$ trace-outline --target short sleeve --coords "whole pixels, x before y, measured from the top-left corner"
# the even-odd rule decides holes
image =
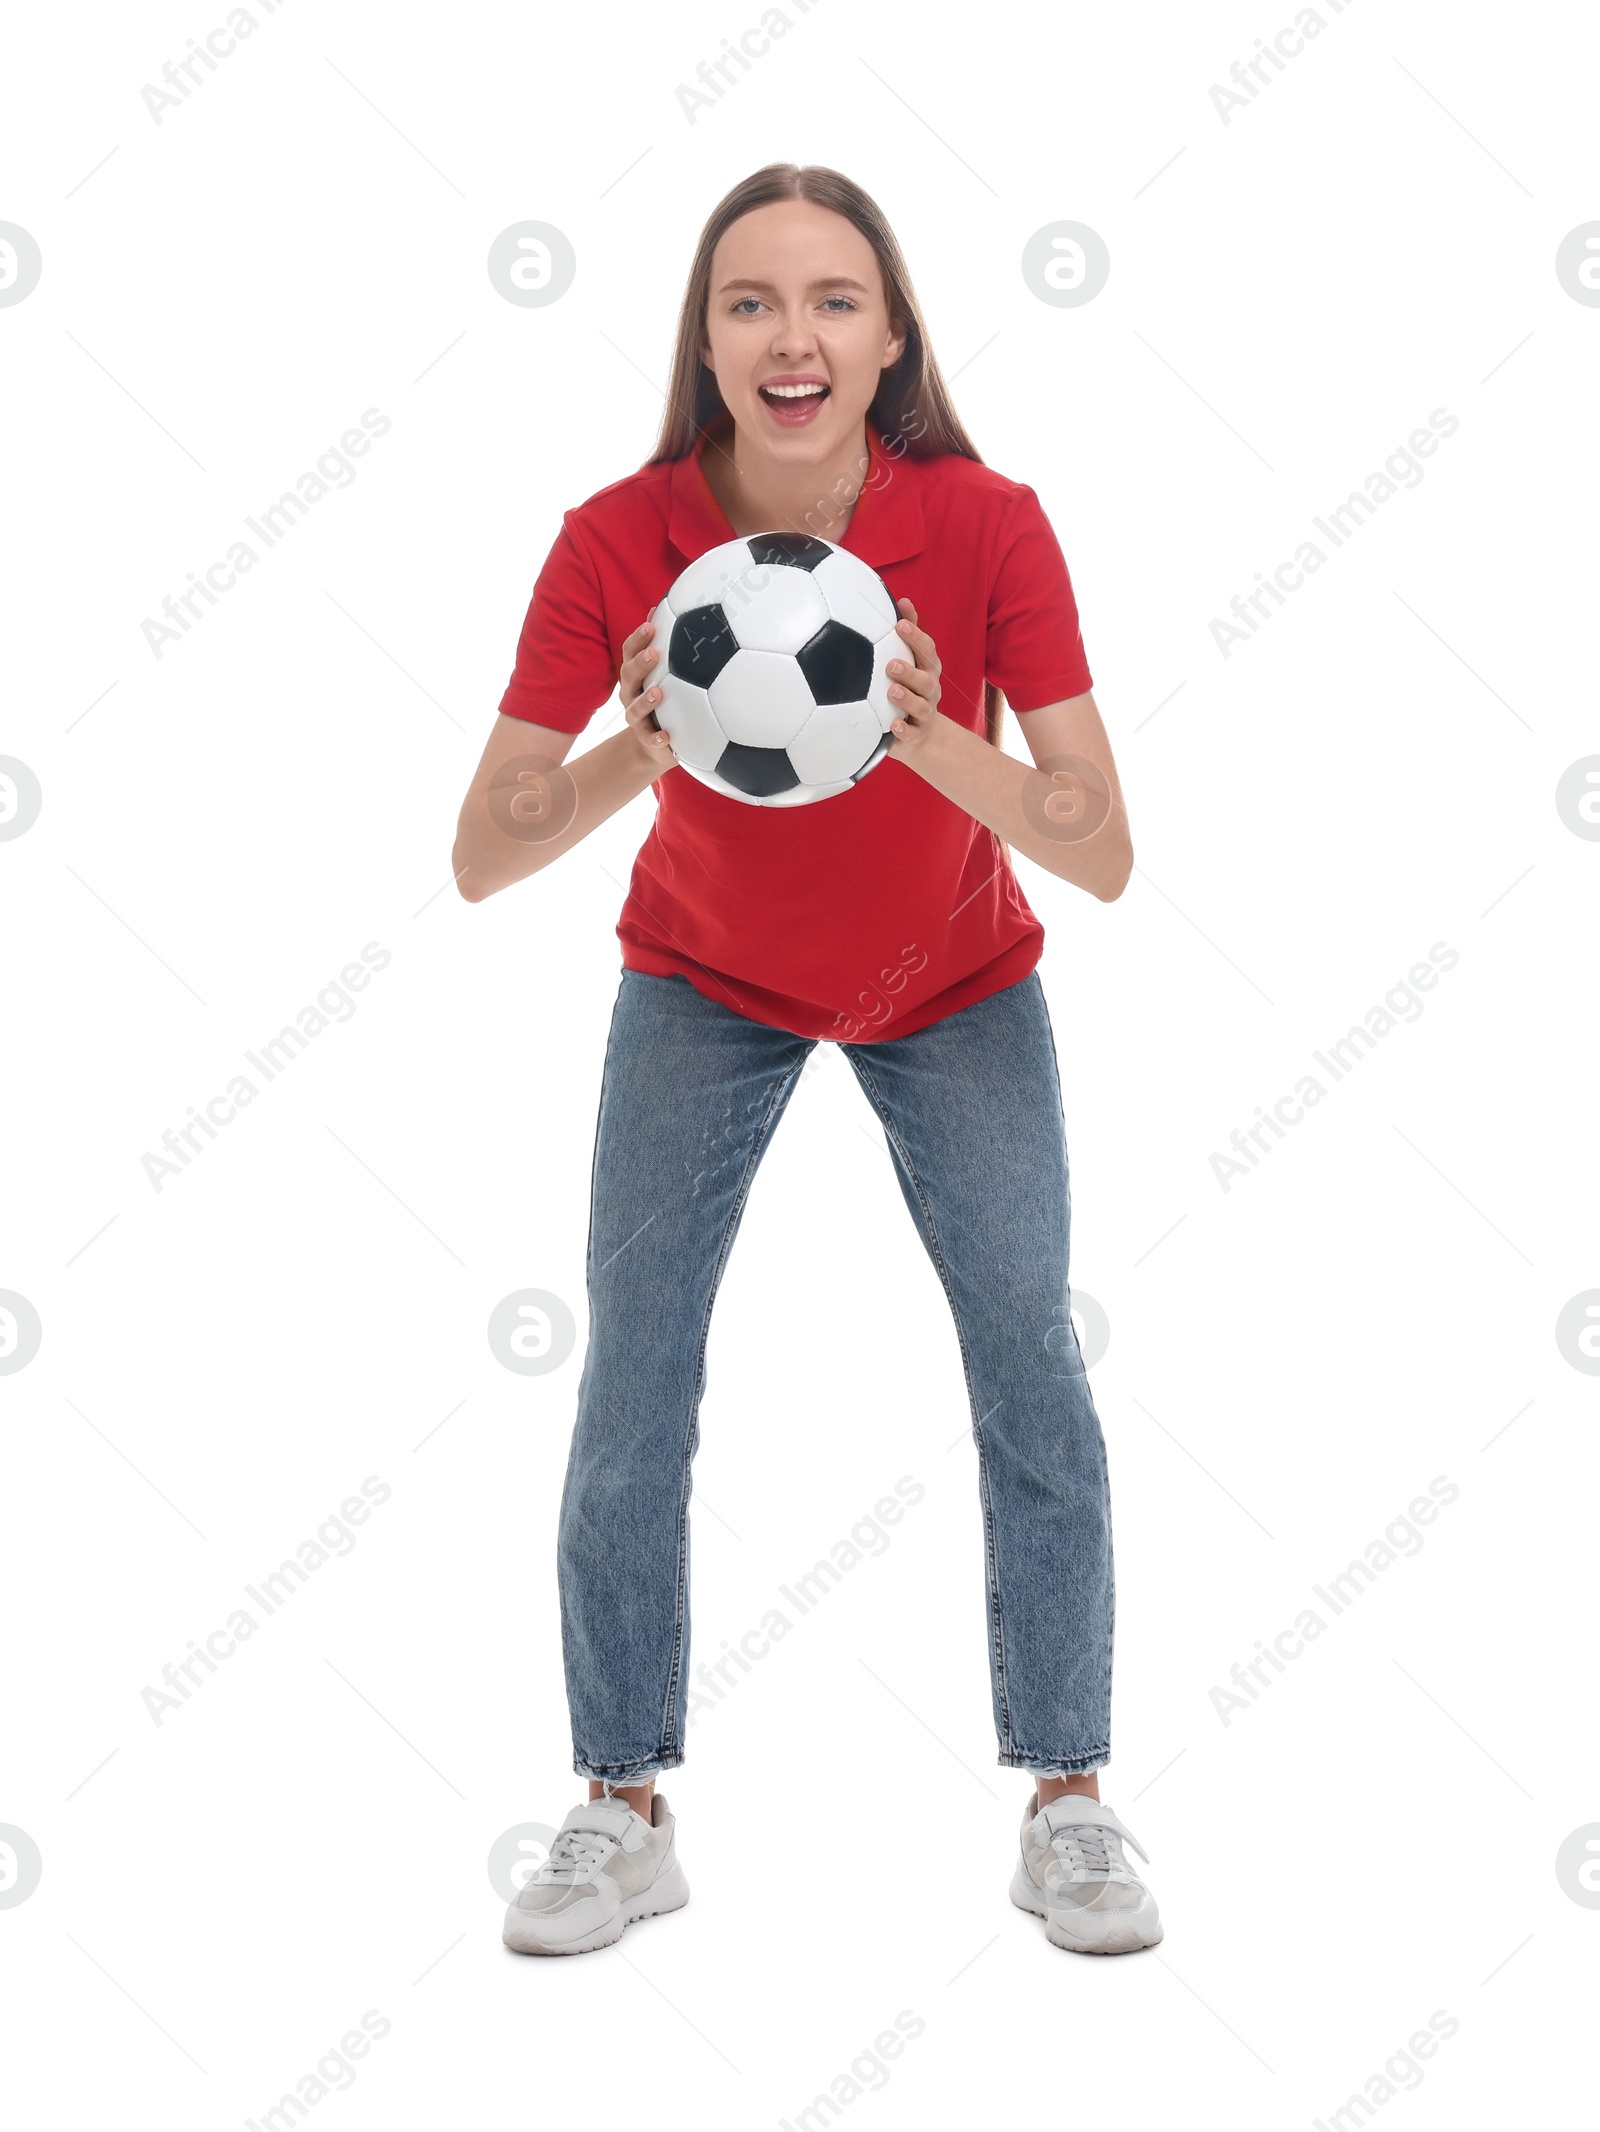
[[[1034,490],[1022,485],[999,534],[989,596],[984,677],[1000,687],[1013,711],[1024,712],[1087,693],[1093,684],[1082,640],[1074,593],[1059,542]]]
[[[500,713],[569,733],[579,733],[617,687],[618,669],[607,631],[602,590],[592,562],[572,524],[569,512],[536,580],[519,639],[514,670],[499,706]]]

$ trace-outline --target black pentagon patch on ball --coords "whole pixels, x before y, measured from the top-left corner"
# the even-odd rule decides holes
[[[706,690],[716,680],[739,648],[721,605],[711,605],[689,611],[675,620],[670,636],[667,662],[670,675]]]
[[[867,697],[873,671],[873,647],[866,638],[844,624],[830,619],[795,656],[817,705],[826,705],[861,702]]]
[[[748,538],[747,545],[755,562],[762,565],[785,565],[812,572],[832,551],[829,544],[812,536],[772,533]]]
[[[800,780],[786,751],[782,749],[729,743],[716,763],[716,774],[735,789],[754,799],[765,799],[798,787]]]

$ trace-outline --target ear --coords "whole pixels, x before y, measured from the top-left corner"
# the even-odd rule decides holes
[[[899,359],[907,344],[907,335],[902,331],[897,334],[892,334],[885,345],[885,354],[880,368],[885,369],[890,367]]]

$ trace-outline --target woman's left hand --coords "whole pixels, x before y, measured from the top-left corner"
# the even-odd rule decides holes
[[[905,597],[895,602],[902,618],[897,626],[904,654],[888,663],[889,698],[894,717],[889,755],[907,756],[924,744],[933,725],[941,693],[941,663],[932,639],[918,626],[915,605]]]

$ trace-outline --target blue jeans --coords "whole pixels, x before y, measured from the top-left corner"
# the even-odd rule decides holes
[[[747,1018],[698,992],[686,979],[624,970],[610,1029],[594,1149],[587,1273],[590,1327],[559,1520],[558,1567],[565,1674],[577,1774],[617,1784],[637,1783],[683,1762],[689,1658],[689,1507],[712,1306],[754,1176],[815,1041]],[[1115,1591],[1105,1445],[1068,1306],[1069,1182],[1056,1054],[1043,987],[1033,974],[905,1037],[839,1046],[881,1121],[912,1220],[950,1299],[967,1381],[977,1450],[987,1576],[989,1668],[1000,1765],[1053,1775],[1099,1769],[1108,1759]]]

